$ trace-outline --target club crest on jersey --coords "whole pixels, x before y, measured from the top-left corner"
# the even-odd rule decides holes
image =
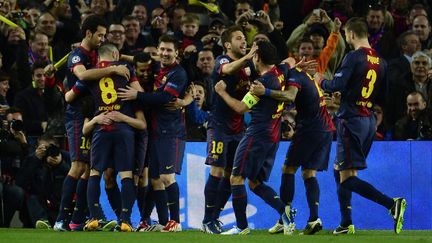
[[[244,70],[246,75],[249,76],[251,75],[251,71],[250,67],[245,67]]]
[[[72,59],[72,63],[75,64],[79,62],[80,62],[80,57],[78,56],[74,56]]]

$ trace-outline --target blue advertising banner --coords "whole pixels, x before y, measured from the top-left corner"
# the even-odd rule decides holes
[[[391,197],[406,197],[408,206],[405,216],[404,229],[432,229],[432,142],[412,141],[414,142],[375,142],[367,160],[368,168],[359,172],[359,177],[369,182],[379,190]],[[181,219],[183,228],[200,228],[204,210],[204,188],[210,168],[204,164],[206,153],[206,143],[194,142],[189,142],[186,146],[182,175],[177,177],[180,189],[180,197]],[[339,208],[333,172],[333,162],[335,154],[335,144],[333,144],[329,164],[329,170],[317,174],[320,187],[320,203],[319,214],[325,229],[332,229],[338,226],[340,218]],[[393,221],[387,209],[355,194],[352,199],[352,208],[353,222],[357,229],[393,229]],[[272,227],[278,218],[277,212],[248,190],[248,202],[247,213],[250,228],[264,229]],[[293,207],[297,209],[296,225],[299,230],[305,226],[309,215],[304,186],[300,171],[296,175]],[[279,193],[281,170],[285,157],[289,142],[282,142],[279,147],[274,167],[268,183],[275,191]],[[236,223],[231,201],[229,201],[219,219],[224,223],[224,227],[228,229]],[[104,190],[102,190],[101,203],[109,219],[116,218],[109,205]],[[140,216],[136,205],[133,210],[132,219],[134,226],[139,222]],[[157,221],[157,215],[154,210],[151,218]]]

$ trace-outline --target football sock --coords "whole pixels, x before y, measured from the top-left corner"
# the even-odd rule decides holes
[[[111,188],[109,188],[105,187],[105,189],[109,203],[117,218],[120,219],[121,209],[122,206],[121,193],[117,183],[115,183],[115,185]]]
[[[282,200],[286,205],[290,205],[292,202],[294,197],[295,187],[295,176],[296,175],[292,174],[283,173],[282,175],[280,189],[280,196]]]
[[[149,184],[148,189],[148,191],[145,198],[145,202],[143,208],[140,210],[142,210],[141,215],[141,220],[146,220],[149,225],[151,222],[150,218],[151,212],[152,212],[155,205],[154,196],[154,192],[152,187],[151,184]]]
[[[216,205],[215,206],[218,188],[221,178],[216,177],[211,175],[209,175],[209,176],[204,189],[205,201],[205,212],[204,216],[203,223],[206,223],[212,220],[213,213],[214,213]]]
[[[335,170],[334,169],[334,174],[335,180],[337,187],[337,192],[339,203],[341,215],[341,221],[340,225],[344,227],[346,227],[352,224],[351,211],[352,211],[351,202],[352,193],[351,191],[346,189],[340,185],[340,175],[339,171]]]
[[[348,178],[342,183],[341,182],[342,187],[357,193],[362,196],[383,206],[387,208],[387,209],[391,209],[392,208],[394,203],[393,199],[387,196],[379,191],[370,184],[367,182],[362,180],[355,176],[352,176]]]
[[[121,199],[122,207],[120,218],[122,222],[126,222],[130,223],[130,217],[135,199],[135,192],[132,178],[125,178],[121,180],[122,186],[121,195]]]
[[[318,183],[316,177],[311,177],[303,181],[304,182],[306,191],[306,195],[310,211],[310,215],[308,221],[309,222],[311,222],[317,220],[318,216],[318,211],[319,201],[320,191]]]
[[[56,221],[65,220],[67,217],[67,212],[71,210],[73,206],[72,203],[74,194],[76,190],[78,179],[75,178],[69,175],[67,175],[63,183],[62,191],[61,204],[60,202],[59,214]]]
[[[284,214],[285,209],[285,205],[275,191],[270,187],[264,184],[260,184],[254,188],[253,192],[261,198],[269,205],[276,210],[277,210],[280,215]]]
[[[168,204],[170,215],[170,219],[175,221],[178,223],[180,223],[179,209],[179,189],[178,184],[179,183],[175,182],[174,183],[170,185],[166,188],[166,192],[168,197]]]
[[[100,212],[101,212],[99,201],[100,195],[100,183],[101,177],[99,176],[90,176],[88,182],[88,188],[87,192],[88,206],[90,214],[90,218],[93,219],[99,219],[102,217]]]
[[[88,179],[84,179],[80,178],[78,181],[76,191],[76,203],[72,217],[71,221],[74,223],[82,223],[84,222],[86,217],[87,201],[87,191]]]
[[[247,219],[246,215],[247,199],[247,194],[246,189],[244,185],[233,185],[232,188],[232,199],[233,207],[236,218],[237,223],[237,227],[242,230],[248,227]]]
[[[223,210],[231,195],[231,191],[230,178],[228,178],[222,177],[218,187],[216,202],[216,208],[214,211],[213,219],[219,219],[220,214]]]
[[[166,191],[164,190],[154,190],[154,198],[158,215],[159,220],[159,224],[164,225],[166,225],[168,221],[168,208],[167,204],[168,200]]]
[[[142,187],[138,186],[136,196],[138,209],[140,213],[141,214],[143,210],[144,204],[145,206],[145,198],[148,190],[148,186]],[[141,217],[143,216],[141,215],[140,215]]]

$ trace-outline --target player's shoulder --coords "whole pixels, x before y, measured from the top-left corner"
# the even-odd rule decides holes
[[[220,65],[231,62],[233,60],[227,55],[220,55],[216,58],[215,63],[219,65]]]

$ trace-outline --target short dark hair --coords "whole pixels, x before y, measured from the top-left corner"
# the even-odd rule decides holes
[[[258,48],[256,52],[258,56],[264,64],[269,65],[275,64],[279,62],[278,57],[277,49],[276,48],[271,42],[265,41],[259,41],[255,44],[257,44]]]
[[[95,33],[96,32],[98,27],[100,26],[106,28],[107,30],[107,24],[104,18],[101,17],[93,14],[85,18],[85,19],[82,25],[81,30],[82,37],[84,37],[86,36],[86,32],[88,29],[91,33]]]
[[[368,34],[368,30],[367,25],[363,18],[357,17],[352,17],[354,18],[350,18],[346,23],[344,28],[349,31],[353,31],[357,37],[362,38],[366,38]]]
[[[9,114],[19,113],[22,114],[22,112],[19,108],[15,106],[12,106],[8,108],[5,112],[5,116],[7,116]]]
[[[409,93],[406,98],[408,98],[408,96],[411,96],[420,95],[420,96],[424,102],[425,100],[426,102],[425,95],[424,97],[423,93],[416,91],[412,91],[414,92]]]
[[[140,64],[141,63],[146,63],[152,60],[150,55],[151,54],[142,52],[140,53],[139,53],[135,55],[134,54],[133,63],[135,67],[139,61]]]
[[[174,45],[174,49],[177,50],[178,48],[178,42],[176,38],[174,36],[170,35],[162,35],[159,39],[158,43],[160,44],[160,43],[164,42],[168,43],[172,43]]]
[[[411,35],[415,35],[417,34],[413,31],[411,30],[407,30],[409,31],[406,31],[401,34],[400,35],[397,40],[397,42],[399,49],[404,45],[406,45],[407,44],[406,37]]]
[[[8,80],[10,80],[10,75],[5,72],[6,71],[0,70],[0,82]]]
[[[32,75],[36,69],[44,69],[48,64],[48,62],[44,60],[36,60],[33,65],[31,71],[32,71]]]
[[[298,42],[298,43],[297,47],[299,48],[302,43],[309,43],[313,45],[314,43],[311,39],[307,37],[305,37],[301,38]]]
[[[235,25],[230,27],[223,32],[221,36],[222,45],[223,45],[225,52],[226,50],[224,43],[229,42],[229,43],[231,42],[232,34],[237,31],[243,32],[243,29],[239,26]]]
[[[374,3],[376,4],[369,5],[369,7],[367,13],[368,15],[370,11],[381,11],[384,16],[385,16],[386,10],[385,6],[378,3]]]
[[[57,140],[53,135],[45,133],[46,134],[41,135],[38,139],[38,143],[40,143],[42,141],[48,142],[51,143],[51,142],[57,146],[59,146],[59,142]]]

